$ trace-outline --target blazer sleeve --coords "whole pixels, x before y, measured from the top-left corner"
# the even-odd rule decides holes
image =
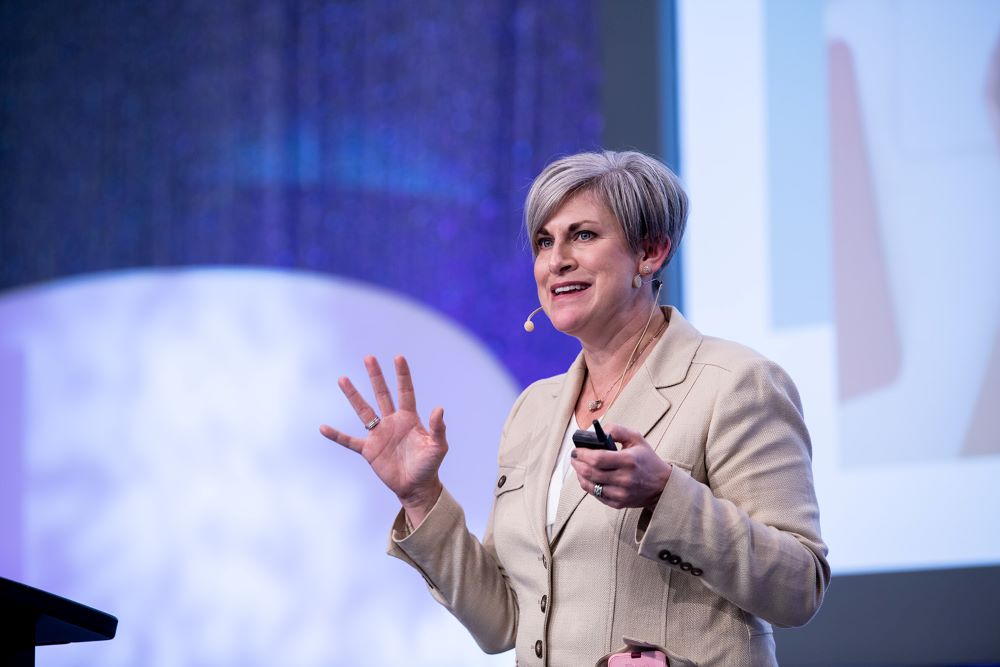
[[[797,389],[777,364],[759,357],[731,369],[711,368],[719,382],[715,401],[705,419],[705,484],[675,464],[657,506],[640,518],[638,535],[640,555],[699,578],[706,587],[735,605],[778,626],[798,626],[807,623],[818,610],[830,578],[826,546],[820,535],[818,507],[813,484],[810,441],[803,419]]]
[[[388,554],[410,564],[422,574],[433,597],[444,606],[465,626],[481,648],[488,653],[499,653],[513,648],[518,618],[517,600],[492,547],[492,515],[483,544],[467,528],[463,509],[445,488],[435,506],[420,525],[411,532],[407,526],[403,510],[398,514],[391,532]]]
[[[422,574],[433,597],[453,614],[467,629],[481,648],[488,653],[501,653],[514,647],[518,620],[518,608],[516,594],[498,558],[493,539],[494,510],[491,511],[482,543],[468,530],[463,509],[445,488],[439,500],[417,528],[411,530],[401,509],[391,530],[387,553],[409,564]],[[529,392],[529,386],[515,403],[505,423],[500,448],[503,453],[508,430]]]

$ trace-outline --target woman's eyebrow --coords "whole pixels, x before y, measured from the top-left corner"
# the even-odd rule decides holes
[[[567,228],[567,233],[573,233],[579,229],[582,225],[589,224],[600,225],[599,221],[588,219],[577,221],[569,224]],[[538,229],[535,234],[535,238],[543,236],[550,236],[554,235],[548,230],[547,225],[544,225]]]
[[[573,232],[578,230],[582,226],[586,224],[599,224],[598,221],[587,219],[582,220],[571,223],[567,228],[567,232]],[[547,228],[547,226],[543,226],[536,232],[536,236],[541,235],[553,235]]]

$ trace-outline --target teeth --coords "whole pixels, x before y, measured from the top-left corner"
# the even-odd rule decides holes
[[[585,289],[586,287],[582,285],[571,285],[569,286],[562,286],[555,289],[554,292],[556,294],[561,294],[573,291],[579,291]]]

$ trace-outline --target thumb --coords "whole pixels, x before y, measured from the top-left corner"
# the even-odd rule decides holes
[[[428,424],[431,437],[440,445],[446,445],[446,426],[444,420],[444,409],[436,406],[430,415]]]
[[[645,443],[641,434],[633,430],[617,424],[612,424],[605,427],[606,432],[624,449]]]

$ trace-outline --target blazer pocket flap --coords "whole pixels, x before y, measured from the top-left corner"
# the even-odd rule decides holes
[[[521,466],[509,466],[501,465],[497,474],[494,488],[495,498],[503,494],[524,487],[526,470]]]

